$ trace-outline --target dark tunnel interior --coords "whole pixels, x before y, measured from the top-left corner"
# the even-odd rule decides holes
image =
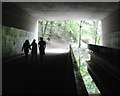
[[[90,59],[87,63],[87,69],[93,80],[100,91],[100,94],[97,94],[97,96],[107,96],[105,95],[114,96],[119,96],[120,74],[120,63],[119,59],[120,51],[120,10],[120,6],[119,2],[2,2],[2,27],[0,27],[2,30],[2,89],[2,96],[15,95],[60,95],[64,95],[87,96],[92,96],[87,91],[83,80],[81,75],[77,73],[75,57],[71,45],[67,44],[65,47],[67,51],[60,53],[60,49],[56,49],[59,53],[48,53],[42,54],[37,53],[36,59],[33,58],[33,62],[31,64],[31,56],[29,53],[27,64],[25,61],[25,57],[22,50],[21,51],[23,42],[28,38],[30,42],[35,38],[38,44],[38,20],[72,20],[70,19],[79,20],[84,19],[97,20],[101,20],[102,30],[102,45],[88,44],[89,53],[90,55]]]

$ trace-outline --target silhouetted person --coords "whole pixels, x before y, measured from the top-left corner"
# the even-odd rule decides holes
[[[43,40],[43,37],[40,37],[40,40],[38,44],[39,44],[39,48],[40,56],[40,62],[43,62],[43,55],[45,55],[46,42]]]
[[[24,42],[22,48],[22,52],[24,50],[25,57],[26,63],[28,62],[28,58],[29,48],[31,51],[29,40],[28,39],[24,41],[26,42]]]
[[[36,64],[37,56],[37,44],[35,38],[31,44],[32,48],[31,55],[32,55],[31,58],[31,62],[33,62],[33,58],[35,57],[35,62]]]

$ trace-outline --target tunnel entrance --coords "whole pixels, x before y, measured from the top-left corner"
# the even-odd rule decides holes
[[[80,48],[84,48],[83,47],[87,48],[87,44],[91,44],[100,45],[102,44],[101,33],[102,33],[101,30],[101,21],[93,20],[39,20],[38,23],[38,41],[40,37],[44,37],[44,40],[48,43],[47,46],[50,52],[50,48],[54,49],[55,48],[63,48],[68,44],[70,43],[75,46]]]
[[[87,51],[87,44],[103,45],[102,44],[102,37],[101,32],[102,34],[101,25],[101,21],[93,20],[39,20],[38,23],[38,41],[40,37],[43,37],[44,39],[47,43],[47,47],[46,52],[60,53],[64,52],[63,53],[68,51],[68,44],[72,44],[71,45],[73,49],[74,54],[77,61],[78,67],[83,79],[87,90],[89,94],[99,94],[100,92],[96,86],[94,82],[89,74],[87,70],[87,65],[86,60],[87,62],[90,58],[90,57]]]

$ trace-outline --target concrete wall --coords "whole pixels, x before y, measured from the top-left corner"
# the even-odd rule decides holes
[[[9,2],[10,3],[2,3],[2,58],[5,58],[16,55],[23,53],[21,50],[23,44],[25,40],[25,39],[29,39],[29,40],[31,43],[33,39],[37,39],[37,29],[36,31],[37,27],[37,20],[28,14],[26,13],[22,10],[18,8],[13,4]]]
[[[111,14],[107,17],[102,20],[102,33],[103,45],[108,47],[117,48],[115,49],[120,49],[120,18],[119,13],[120,15],[120,10],[119,10],[115,11],[115,12]]]

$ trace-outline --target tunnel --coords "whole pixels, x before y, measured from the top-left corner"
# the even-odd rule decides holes
[[[77,88],[74,71],[74,66],[73,57],[74,53],[72,53],[72,49],[70,45],[66,45],[67,51],[63,53],[52,53],[46,54],[44,58],[42,64],[39,60],[39,53],[37,59],[37,63],[34,62],[33,64],[29,63],[27,65],[24,61],[24,55],[21,49],[23,43],[27,38],[31,43],[34,38],[38,44],[38,20],[68,20],[72,19],[76,20],[85,19],[96,20],[100,20],[102,25],[102,45],[98,45],[88,44],[88,48],[90,53],[91,58],[88,62],[88,71],[93,79],[99,90],[100,90],[101,96],[119,96],[120,74],[119,56],[120,54],[120,11],[119,2],[2,2],[2,42],[2,96],[15,95],[51,95],[49,94],[56,95],[62,95],[89,96],[81,77],[80,85],[82,90],[77,90]],[[30,59],[30,57],[27,58]]]

